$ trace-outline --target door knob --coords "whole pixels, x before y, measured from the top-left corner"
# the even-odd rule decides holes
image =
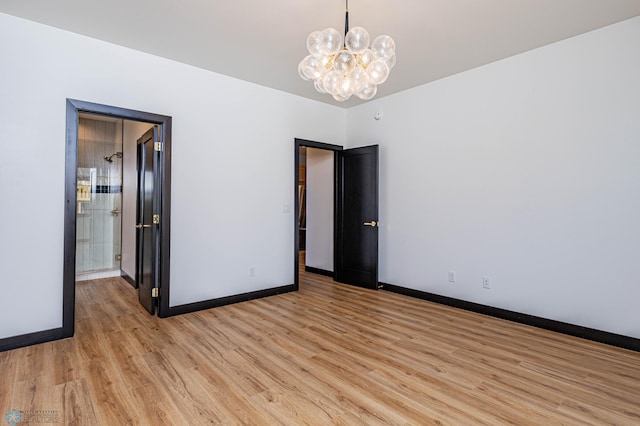
[[[138,224],[134,226],[138,229],[146,228],[150,228],[152,226],[147,224],[142,225],[144,224]]]
[[[367,226],[375,227],[379,224],[377,223],[379,222],[373,221],[369,222],[365,222],[364,225]]]

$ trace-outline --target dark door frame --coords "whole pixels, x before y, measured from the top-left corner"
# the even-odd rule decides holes
[[[294,197],[295,201],[294,210],[294,264],[294,284],[295,290],[299,290],[299,253],[300,249],[299,230],[298,218],[295,212],[299,212],[300,202],[298,191],[299,177],[299,151],[301,146],[331,151],[334,151],[334,174],[333,178],[334,182],[334,264],[335,266],[336,246],[335,240],[337,221],[337,209],[336,211],[338,192],[338,159],[336,153],[343,150],[343,146],[336,145],[295,138],[294,143]],[[334,265],[333,277],[335,281],[336,269]]]
[[[158,281],[161,288],[158,309],[158,316],[165,317],[169,315],[170,241],[171,158],[171,117],[162,115],[93,103],[74,99],[66,99],[65,186],[63,292],[63,307],[62,338],[74,336],[75,302],[75,276],[77,185],[78,137],[78,119],[80,113],[94,114],[135,121],[139,121],[159,125],[164,136],[163,158],[160,170],[162,186],[162,196],[160,213],[161,217],[160,231],[161,237],[160,248],[160,276]]]

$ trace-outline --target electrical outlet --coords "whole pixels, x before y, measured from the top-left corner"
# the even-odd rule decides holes
[[[456,278],[456,274],[455,271],[449,271],[448,274],[448,281],[452,283],[455,283]]]
[[[482,279],[482,285],[484,289],[491,289],[491,278],[487,276],[483,276]]]
[[[253,266],[249,268],[249,277],[255,277],[255,266],[254,268]]]

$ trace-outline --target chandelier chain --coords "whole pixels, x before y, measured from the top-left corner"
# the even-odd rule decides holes
[[[348,0],[345,0],[345,33],[344,31],[345,39],[345,48],[346,46],[346,37],[348,33],[349,29],[349,13]]]

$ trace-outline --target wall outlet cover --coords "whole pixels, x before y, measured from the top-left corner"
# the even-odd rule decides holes
[[[487,276],[483,276],[482,279],[482,285],[484,289],[490,289],[491,287],[491,278]]]

